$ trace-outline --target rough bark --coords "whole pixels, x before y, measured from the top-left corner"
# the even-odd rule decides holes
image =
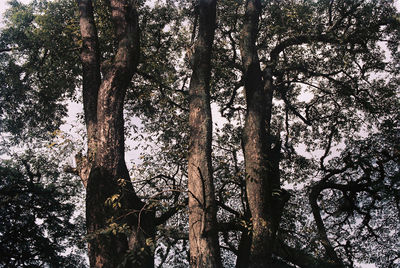
[[[252,229],[252,237],[249,255],[249,267],[275,267],[272,258],[272,251],[284,206],[290,195],[280,187],[280,180],[279,165],[281,158],[280,151],[281,147],[280,138],[273,135],[271,129],[272,103],[274,91],[272,76],[274,61],[270,62],[262,72],[261,70],[256,45],[259,18],[261,11],[261,0],[247,0],[240,43],[247,108],[243,136],[246,176],[246,189],[251,213]]]
[[[216,206],[212,173],[211,153],[212,123],[210,101],[211,54],[215,28],[216,10],[216,0],[200,0],[198,8],[199,14],[199,27],[198,36],[195,44],[191,62],[193,71],[189,88],[190,108],[189,120],[190,132],[188,166],[189,213],[189,232],[190,254],[190,263],[191,267],[222,267],[221,263],[216,220]]]
[[[153,254],[146,240],[154,236],[153,213],[145,210],[145,204],[137,197],[131,184],[124,157],[124,130],[123,105],[126,90],[138,64],[139,46],[139,32],[135,3],[121,0],[111,0],[110,2],[118,47],[110,66],[101,79],[100,70],[99,47],[91,0],[80,0],[79,4],[80,16],[80,25],[83,42],[81,57],[83,68],[83,95],[85,118],[88,136],[88,152],[86,157],[81,157],[77,168],[85,172],[79,172],[86,187],[86,216],[88,236],[90,267],[116,267],[125,261],[124,267],[154,267]],[[130,230],[130,235],[120,232],[113,233],[110,229],[105,233],[111,222],[128,226]],[[118,193],[118,201],[122,208],[110,206],[106,204],[107,199]],[[128,261],[127,255],[136,260],[135,265]]]
[[[271,240],[272,236],[271,207],[272,186],[267,177],[268,173],[266,162],[267,145],[266,140],[267,135],[266,130],[266,112],[265,107],[266,101],[266,97],[256,46],[258,22],[261,10],[261,2],[258,0],[248,0],[246,3],[246,9],[244,19],[240,46],[241,51],[244,79],[247,107],[243,137],[245,159],[246,181],[246,188],[252,219],[252,242],[250,252],[249,267],[265,267],[271,264],[272,248]]]
[[[86,157],[79,156],[78,162],[81,163],[86,162],[79,169],[81,177],[86,188],[86,186],[90,170],[89,166],[94,159],[96,146],[97,112],[98,91],[101,83],[100,66],[100,58],[98,38],[96,26],[94,22],[94,17],[92,4],[91,0],[80,0],[78,3],[79,7],[80,21],[80,27],[82,38],[82,43],[81,56],[83,76],[83,94],[84,113],[87,132],[88,146],[88,151]],[[87,171],[82,172],[83,168]]]

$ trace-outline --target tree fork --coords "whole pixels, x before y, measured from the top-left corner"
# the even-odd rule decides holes
[[[145,205],[136,195],[130,180],[124,157],[124,129],[123,108],[125,93],[138,64],[139,52],[139,30],[135,3],[122,0],[111,0],[110,3],[118,46],[115,56],[104,73],[102,80],[100,74],[99,45],[91,0],[80,0],[79,4],[80,16],[80,26],[83,42],[81,57],[83,68],[83,96],[85,119],[88,136],[88,151],[86,157],[77,157],[77,172],[81,177],[86,187],[86,216],[88,236],[90,267],[116,267],[122,264],[122,267],[154,267],[154,261],[151,243],[155,233],[154,218],[154,213],[146,209]],[[118,229],[125,225],[129,234]],[[116,201],[115,205],[111,204]]]

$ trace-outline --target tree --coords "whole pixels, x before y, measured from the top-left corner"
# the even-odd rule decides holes
[[[71,144],[58,129],[66,112],[64,99],[71,97],[77,79],[75,75],[77,71],[75,55],[67,54],[63,60],[58,55],[67,48],[72,40],[61,36],[71,36],[71,29],[57,27],[56,21],[65,21],[73,12],[69,3],[34,5],[23,5],[15,1],[10,1],[11,9],[6,12],[7,19],[5,28],[1,32],[2,51],[0,55],[1,60],[0,81],[1,92],[0,103],[1,117],[0,121],[1,129],[1,183],[0,187],[1,195],[1,248],[0,267],[41,267],[46,266],[85,267],[85,259],[81,255],[85,253],[84,220],[79,210],[82,194],[79,181],[62,171],[63,160],[73,151]],[[66,68],[68,72],[50,65],[50,61]],[[57,50],[49,40],[51,39],[59,45]],[[32,14],[33,10],[47,11],[39,14]],[[40,30],[33,27],[33,21]]]
[[[5,27],[1,32],[1,68],[0,72],[1,94],[1,131],[10,138],[10,147],[20,142],[29,142],[35,140],[45,140],[53,138],[49,134],[59,129],[67,113],[66,100],[73,100],[77,96],[75,90],[79,83],[78,47],[77,43],[76,20],[74,20],[74,4],[70,2],[62,2],[52,3],[44,2],[28,5],[24,5],[16,1],[10,1],[10,8],[6,13]],[[53,63],[58,67],[54,68]]]
[[[216,221],[210,228],[218,228],[219,248],[222,264],[228,267],[260,267],[267,263],[271,266],[330,267],[356,266],[361,262],[372,262],[382,267],[395,266],[398,262],[396,231],[399,224],[398,170],[397,129],[398,125],[398,62],[399,20],[392,1],[245,1],[220,0],[216,9],[216,27],[211,59],[212,65],[209,92],[214,121],[211,148],[203,151],[207,163],[213,163],[212,175],[206,167],[208,186],[214,184],[214,195],[208,200],[217,204]],[[127,15],[114,25],[140,25],[141,59],[134,57],[136,45],[125,51],[123,44],[134,44],[140,38],[125,41],[122,28],[112,26],[119,13],[113,8],[120,2],[96,2],[93,13],[90,2],[81,1],[81,16],[83,28],[83,43],[77,33],[77,22],[38,24],[30,5],[15,6],[15,18],[23,14],[21,23],[2,32],[2,64],[15,75],[2,72],[2,96],[7,96],[6,107],[29,107],[29,102],[49,107],[47,111],[58,116],[53,124],[46,124],[40,110],[27,116],[46,127],[58,127],[62,109],[62,101],[73,93],[64,94],[66,85],[78,85],[80,71],[76,48],[82,45],[85,118],[87,129],[88,153],[77,157],[78,170],[82,166],[91,168],[92,172],[81,172],[82,178],[89,178],[88,187],[88,219],[91,243],[104,246],[90,250],[93,258],[96,253],[105,262],[115,265],[120,262],[129,266],[130,258],[140,260],[140,247],[147,253],[144,261],[153,262],[153,248],[157,266],[187,267],[190,231],[201,232],[187,224],[190,193],[185,190],[192,180],[188,155],[192,141],[202,136],[191,135],[191,129],[201,126],[189,122],[195,73],[203,67],[195,63],[197,50],[192,50],[193,41],[202,38],[201,22],[192,3],[172,1],[160,1],[135,6],[138,23]],[[129,176],[123,156],[123,139],[130,137],[140,144],[141,158]],[[57,74],[66,73],[64,84],[54,84],[59,93],[53,97],[41,85],[52,85],[51,59],[57,59]],[[6,131],[12,131],[12,121],[25,113],[8,109],[3,112],[1,120],[10,122]],[[139,250],[125,254],[130,249],[126,238],[140,236]],[[17,133],[27,133],[24,128],[35,130],[46,139],[46,132],[29,124],[20,124]],[[132,58],[127,65],[115,65],[122,49]],[[140,118],[140,124],[123,124],[123,107],[127,116]],[[47,45],[53,30],[68,37]],[[72,48],[68,64],[62,65],[66,57],[57,58],[67,46]],[[206,79],[209,71],[208,50],[204,58]],[[110,139],[99,139],[105,129],[111,129]],[[104,243],[94,243],[97,239],[118,245],[111,249]],[[32,93],[22,103],[21,96],[18,92]],[[208,99],[200,104],[207,116]],[[208,220],[214,221],[214,212],[210,211]],[[65,4],[65,13],[75,9]],[[44,30],[42,35],[35,35],[36,29]],[[122,77],[114,84],[109,82],[118,76]],[[201,92],[207,96],[207,83]],[[385,245],[384,239],[390,240],[392,245]],[[104,189],[96,189],[100,185],[109,185]],[[211,132],[209,123],[202,125]],[[210,140],[205,139],[205,146],[210,146]],[[119,99],[115,103],[101,101]],[[49,14],[51,7],[40,14]],[[23,43],[26,38],[33,46]],[[150,231],[140,233],[147,226]]]
[[[261,11],[261,1],[246,1],[246,8],[242,30],[241,44],[240,44],[243,68],[244,87],[246,92],[246,101],[247,105],[246,110],[245,124],[243,132],[243,141],[246,171],[246,188],[252,220],[252,233],[249,262],[249,267],[263,267],[271,264],[273,241],[272,197],[273,185],[274,183],[269,173],[273,165],[272,161],[280,161],[276,159],[268,158],[268,143],[272,143],[267,138],[269,134],[268,128],[271,111],[273,91],[271,87],[271,70],[267,69],[264,73],[265,77],[263,82],[262,72],[261,72],[256,44],[258,28],[258,22]],[[279,180],[276,186],[280,187]]]
[[[81,257],[84,241],[81,237],[84,233],[84,226],[82,221],[73,214],[76,213],[74,200],[72,196],[76,198],[79,192],[78,182],[69,176],[65,176],[61,173],[62,169],[53,161],[44,157],[35,156],[32,150],[11,160],[2,160],[0,170],[0,179],[1,207],[0,211],[2,222],[0,229],[0,238],[2,242],[0,248],[1,253],[0,262],[0,267],[42,267],[47,265],[52,266],[75,267],[85,267],[85,263]]]
[[[334,10],[340,10],[336,22],[330,21],[332,28],[328,27],[324,30],[324,25],[312,25],[317,32],[301,33],[308,31],[293,25],[293,30],[288,37],[278,36],[278,40],[272,47],[268,43],[268,34],[263,37],[268,50],[256,47],[258,28],[258,21],[262,13],[262,6],[260,1],[247,1],[242,29],[241,43],[240,47],[242,56],[244,85],[246,92],[247,106],[243,140],[246,169],[246,177],[247,195],[252,218],[252,243],[250,249],[250,267],[261,267],[272,262],[271,255],[275,242],[275,236],[280,219],[282,204],[286,198],[280,188],[279,164],[280,160],[280,139],[271,133],[272,100],[275,91],[279,92],[280,96],[285,103],[287,111],[290,110],[308,125],[316,124],[309,117],[304,118],[293,104],[293,99],[289,100],[287,96],[292,94],[291,87],[297,83],[305,80],[297,73],[302,71],[297,68],[298,61],[288,68],[279,66],[279,60],[286,64],[297,57],[293,54],[289,57],[290,49],[299,45],[328,44],[336,44],[340,47],[346,44],[353,48],[360,42],[364,45],[366,31],[346,30],[341,37],[342,32],[338,31],[343,18],[358,9],[356,13],[360,14],[371,8],[370,3],[364,5],[360,3],[348,4],[331,2],[328,8],[328,17],[332,20]],[[323,3],[296,4],[284,3],[267,5],[265,18],[271,16],[272,20],[283,15],[284,12],[289,12],[294,21],[309,20],[307,13],[313,8],[323,6]],[[326,236],[322,230],[318,216],[316,220],[322,238],[328,258],[337,265],[342,265],[342,261],[337,257]],[[388,23],[388,20],[371,21],[368,27],[373,28]],[[288,23],[282,20],[284,32],[292,28],[290,18]],[[354,49],[350,49],[354,56],[362,52]],[[260,53],[265,60],[259,60],[258,53]],[[261,71],[260,63],[264,64],[265,68]],[[266,24],[267,28],[273,29],[272,25]],[[343,9],[348,13],[340,13]],[[328,79],[333,77],[325,75]],[[323,56],[329,57],[327,53]],[[332,8],[336,4],[336,9]],[[373,36],[368,36],[373,40]]]
[[[215,200],[211,158],[212,124],[209,87],[210,87],[211,65],[211,56],[215,27],[216,1],[200,1],[196,7],[198,13],[199,27],[198,37],[194,44],[194,51],[190,59],[193,71],[190,83],[189,92],[189,125],[190,129],[189,144],[188,169],[189,221],[190,263],[192,267],[221,267],[221,262],[218,241],[218,235],[216,217],[216,204]]]
[[[153,267],[153,254],[149,243],[154,235],[154,227],[152,223],[153,213],[145,209],[145,204],[137,197],[131,184],[128,170],[126,166],[124,155],[125,146],[124,141],[124,121],[123,116],[124,98],[131,79],[136,69],[139,58],[139,28],[136,2],[120,1],[110,1],[111,17],[115,29],[114,36],[117,46],[112,58],[102,62],[93,10],[92,1],[79,1],[80,27],[83,42],[81,56],[83,67],[83,99],[85,118],[88,140],[88,151],[85,157],[77,160],[78,168],[77,172],[81,176],[87,192],[86,201],[86,218],[88,234],[92,236],[89,241],[89,258],[91,267],[116,267],[122,262],[129,266],[134,263],[143,267]],[[105,228],[114,224],[114,219],[123,226],[129,228],[131,232],[128,237],[122,232],[113,229],[111,233],[101,233]],[[112,207],[106,207],[110,197],[113,203],[117,198],[118,202]]]

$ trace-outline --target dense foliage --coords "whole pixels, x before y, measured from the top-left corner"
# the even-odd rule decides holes
[[[84,267],[85,263],[81,251],[85,244],[82,236],[84,232],[82,220],[78,214],[74,214],[79,195],[77,184],[79,181],[73,179],[69,176],[64,176],[58,171],[58,167],[43,156],[36,156],[31,152],[18,156],[14,156],[14,160],[3,160],[0,169],[0,188],[1,200],[0,213],[2,221],[0,228],[1,252],[0,267]]]

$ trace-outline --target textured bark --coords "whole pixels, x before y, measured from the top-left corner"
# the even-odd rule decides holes
[[[246,181],[246,188],[252,219],[252,241],[250,252],[249,267],[266,267],[271,264],[272,248],[271,240],[272,236],[271,207],[272,186],[267,177],[268,173],[268,168],[266,155],[267,149],[266,134],[266,113],[265,106],[267,98],[265,93],[256,45],[258,22],[261,10],[261,4],[259,0],[248,0],[246,3],[246,8],[240,45],[241,51],[247,107],[243,137],[245,159]]]
[[[284,206],[289,198],[288,193],[280,188],[280,180],[279,165],[281,158],[280,152],[281,146],[279,137],[274,137],[271,132],[272,103],[274,91],[272,76],[273,62],[268,65],[262,73],[256,47],[259,17],[261,12],[261,0],[247,0],[241,37],[240,47],[241,51],[247,108],[243,136],[246,176],[246,189],[249,206],[251,212],[252,232],[248,267],[274,267],[278,264],[272,260],[272,251]],[[247,240],[247,236],[242,237]],[[242,256],[246,254],[242,252]]]
[[[216,220],[216,206],[212,173],[211,154],[212,124],[210,99],[211,54],[215,28],[216,6],[216,0],[199,0],[199,28],[198,37],[195,43],[194,52],[191,59],[193,73],[191,78],[189,94],[190,102],[190,113],[189,118],[190,134],[188,164],[189,213],[189,232],[190,254],[190,263],[191,267],[221,267],[220,253]]]
[[[80,0],[79,4],[80,16],[80,25],[83,42],[81,57],[83,68],[83,90],[85,119],[88,135],[88,152],[86,157],[79,161],[82,176],[87,190],[86,201],[86,217],[89,240],[89,259],[91,267],[116,267],[127,258],[127,254],[137,261],[135,265],[127,261],[125,267],[154,267],[152,250],[146,243],[146,238],[152,238],[154,234],[154,213],[144,210],[145,204],[137,197],[131,184],[124,157],[124,130],[123,107],[126,90],[138,64],[139,46],[139,38],[138,25],[135,2],[131,3],[123,0],[111,0],[112,17],[115,27],[118,49],[109,67],[103,74],[102,80],[100,73],[99,47],[97,34],[93,16],[92,4],[90,0]],[[112,216],[118,224],[126,224],[131,230],[129,237],[123,233],[102,232],[109,226],[109,221]],[[116,209],[105,204],[107,199],[118,193],[121,209]],[[120,184],[122,178],[126,183]]]
[[[100,67],[100,57],[97,30],[94,21],[93,9],[91,0],[78,0],[80,19],[80,27],[82,38],[82,45],[81,56],[83,75],[83,94],[84,113],[87,132],[88,146],[88,151],[86,157],[79,156],[79,163],[85,163],[79,168],[80,174],[86,188],[90,170],[90,166],[95,156],[96,145],[97,113],[97,109],[98,93],[101,82]],[[85,169],[85,173],[81,171]]]

